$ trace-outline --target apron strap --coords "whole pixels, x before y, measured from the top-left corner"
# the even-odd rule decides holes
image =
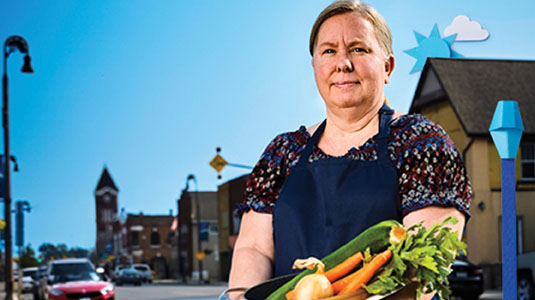
[[[313,150],[313,148],[318,142],[325,128],[326,124],[326,119],[325,119],[316,130],[306,145],[297,164],[298,165],[302,164],[306,164],[307,161]]]
[[[388,148],[388,144],[390,136],[390,127],[389,125],[392,119],[394,111],[385,103],[380,110],[379,115],[380,113],[380,117],[379,132],[375,138],[377,145],[378,160],[384,163],[391,163],[389,156]]]

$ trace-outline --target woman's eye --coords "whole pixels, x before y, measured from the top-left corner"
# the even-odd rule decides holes
[[[331,54],[335,53],[334,49],[325,49],[323,52],[323,54]]]
[[[352,51],[355,52],[367,52],[366,50],[362,48],[356,47],[357,48],[353,48]]]

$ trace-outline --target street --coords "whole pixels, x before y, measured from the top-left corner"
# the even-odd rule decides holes
[[[222,291],[224,291],[226,287],[226,283],[217,283],[217,282],[201,286],[193,284],[188,284],[188,285],[172,283],[146,284],[141,286],[126,285],[124,286],[116,286],[116,300],[194,300],[214,300],[218,298]],[[33,300],[32,294],[24,294],[24,300]],[[0,296],[4,296],[3,289],[0,292]]]
[[[153,284],[148,284],[140,287],[136,286],[122,286],[116,287],[116,300],[145,300],[149,299],[154,300],[193,300],[191,299],[200,300],[213,300],[218,299],[218,297],[226,287],[226,285],[220,284],[213,284],[201,286],[195,285]]]

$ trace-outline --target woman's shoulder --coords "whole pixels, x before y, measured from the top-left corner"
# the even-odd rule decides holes
[[[430,136],[440,136],[447,137],[447,135],[443,128],[438,124],[430,120],[424,116],[420,114],[407,114],[399,117],[393,120],[390,125],[394,135],[398,136],[401,135],[404,139],[417,137],[424,138]]]
[[[423,115],[419,114],[403,114],[393,119],[391,123],[391,127],[398,128],[405,128],[409,127],[416,126],[435,125],[436,123],[428,119]]]
[[[296,151],[303,147],[306,143],[310,137],[310,135],[307,129],[303,124],[298,129],[294,131],[290,131],[281,133],[276,136],[272,140],[268,145],[264,154],[268,153],[272,153],[282,151],[287,152],[292,150]]]

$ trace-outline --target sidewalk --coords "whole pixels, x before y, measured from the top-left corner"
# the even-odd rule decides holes
[[[6,298],[5,287],[4,288],[5,283],[4,282],[0,282],[0,300],[4,300]],[[16,294],[14,294],[12,299],[14,300],[18,300],[18,298]]]
[[[481,296],[479,299],[492,300],[502,300],[502,291],[500,290],[486,290]]]

